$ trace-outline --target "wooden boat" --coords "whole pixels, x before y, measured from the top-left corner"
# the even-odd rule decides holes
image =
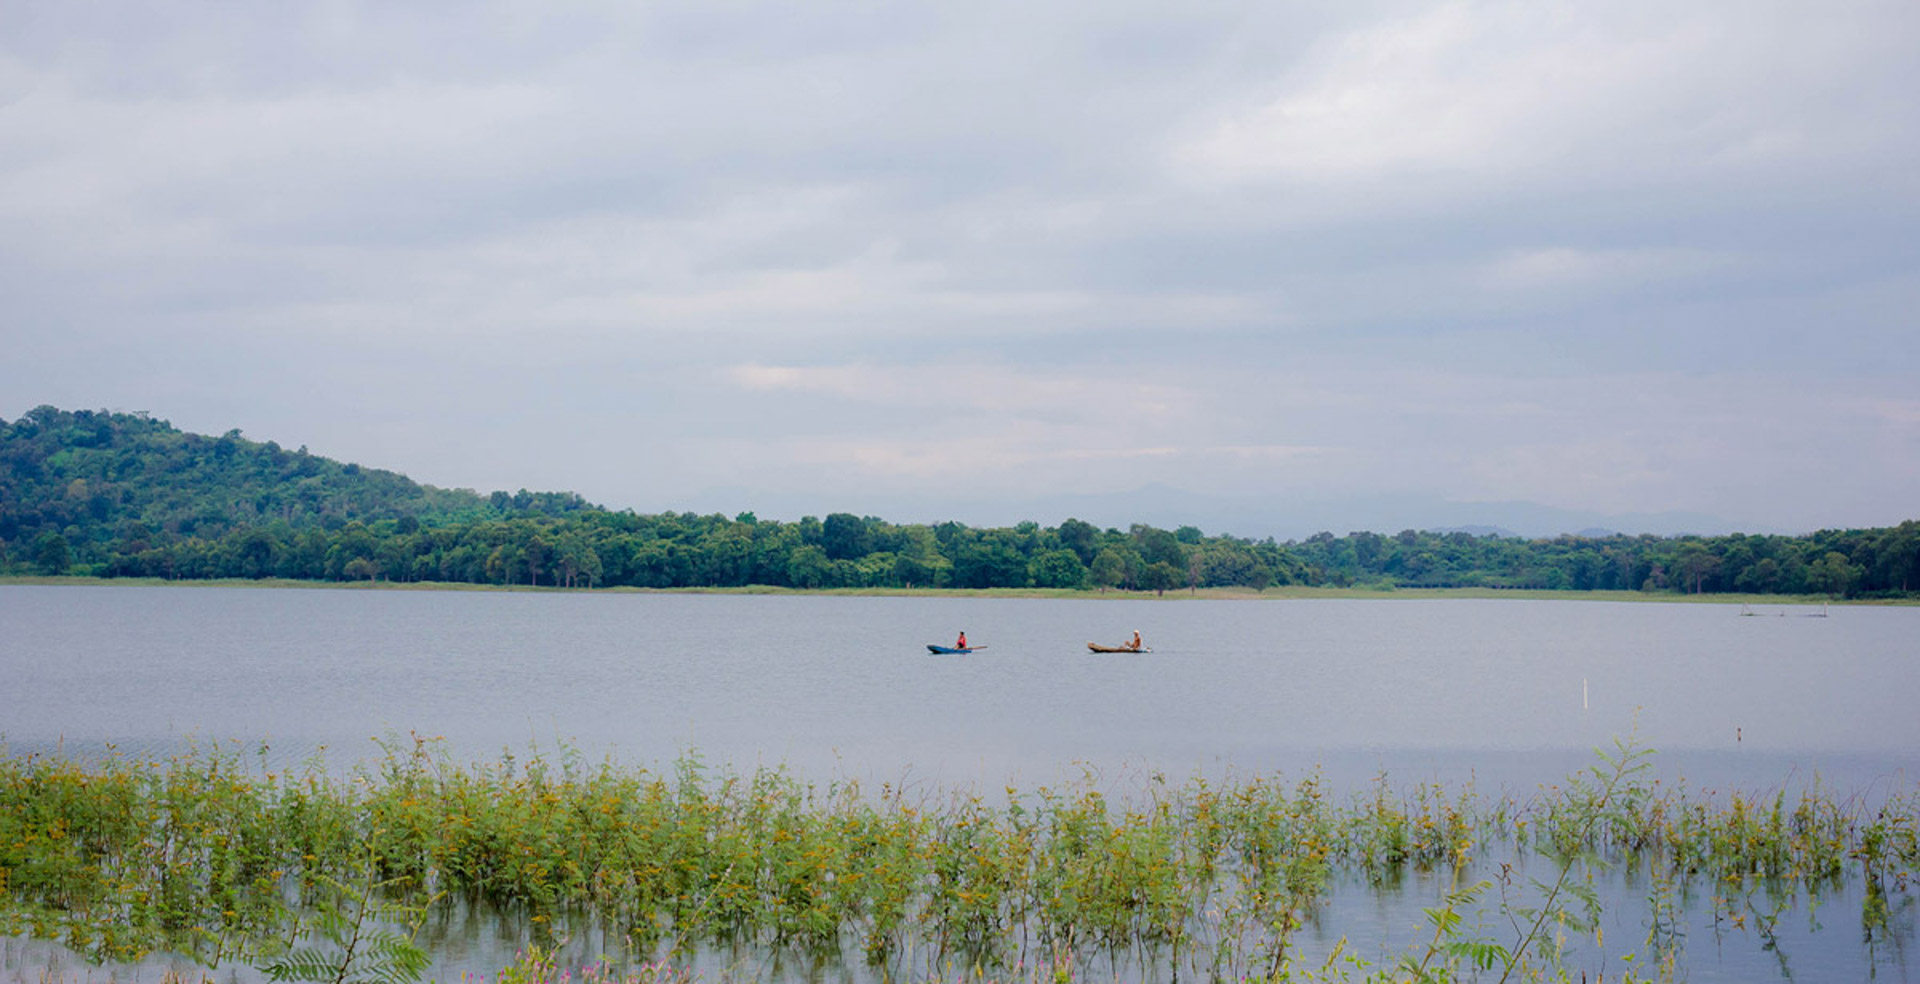
[[[1130,646],[1105,646],[1089,641],[1088,646],[1089,650],[1095,653],[1148,653],[1152,652],[1151,648],[1145,647],[1137,649]]]
[[[969,654],[977,650],[987,648],[985,645],[973,646],[963,649],[932,644],[928,644],[927,648],[930,654]]]

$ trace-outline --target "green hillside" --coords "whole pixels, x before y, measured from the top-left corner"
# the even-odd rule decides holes
[[[143,556],[165,568],[169,549],[188,542],[219,543],[238,538],[255,552],[273,537],[245,536],[250,530],[284,537],[304,531],[337,532],[352,524],[390,524],[396,531],[474,522],[532,511],[556,516],[590,507],[573,494],[482,495],[419,484],[398,473],[334,460],[241,437],[237,429],[217,438],[189,433],[145,414],[61,410],[42,405],[10,424],[0,420],[0,561],[50,570],[64,545],[70,571],[101,574],[132,573]],[[221,576],[262,576],[276,572],[255,561]]]
[[[1324,533],[1286,544],[1145,525],[1103,530],[1076,519],[977,530],[958,523],[900,524],[846,513],[782,522],[739,516],[608,511],[567,492],[479,493],[423,486],[397,474],[247,440],[235,430],[219,437],[190,434],[141,414],[62,410],[43,406],[0,428],[0,574],[200,579],[272,577],[321,581],[374,580],[581,587],[1006,588],[1170,590],[1187,587],[1265,588],[1280,585],[1778,594],[1894,598],[1920,594],[1920,521],[1882,529],[1821,531],[1803,536],[1566,536],[1539,540],[1424,531]]]

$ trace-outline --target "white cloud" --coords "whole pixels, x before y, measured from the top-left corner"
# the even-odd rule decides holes
[[[374,184],[454,182],[530,161],[533,148],[517,145],[512,136],[558,108],[562,94],[529,84],[429,85],[401,82],[377,90],[257,96],[125,98],[79,92],[57,77],[42,77],[0,111],[7,124],[4,148],[27,161],[0,171],[0,211],[37,220],[98,222],[131,210],[131,218],[228,223],[227,232],[330,204]]]
[[[1174,151],[1175,166],[1197,178],[1234,181],[1273,179],[1377,187],[1432,177],[1497,194],[1503,186],[1561,185],[1603,179],[1655,185],[1745,174],[1755,166],[1816,167],[1890,146],[1913,147],[1912,135],[1885,131],[1890,92],[1868,82],[1900,57],[1885,31],[1912,39],[1913,12],[1882,1],[1819,7],[1786,3],[1704,4],[1459,1],[1433,6],[1393,5],[1386,17],[1321,40],[1299,64],[1286,66],[1262,96],[1220,106],[1196,119]]]
[[[723,369],[722,377],[737,385],[756,390],[823,394],[859,403],[898,406],[915,402],[1005,415],[1057,419],[1089,419],[1150,422],[1163,428],[1191,419],[1199,397],[1181,386],[1134,377],[1103,376],[1095,372],[1050,373],[1006,365],[853,365],[806,367],[741,364]]]
[[[1456,3],[1412,19],[1396,21],[1325,42],[1291,76],[1278,97],[1221,119],[1210,133],[1186,151],[1195,165],[1236,178],[1272,173],[1328,178],[1397,167],[1485,165],[1496,138],[1518,118],[1524,118],[1539,94],[1459,74],[1462,51],[1474,41],[1479,25],[1473,13]]]
[[[1727,269],[1738,261],[1733,257],[1704,250],[1665,248],[1608,249],[1585,249],[1566,247],[1552,247],[1511,251],[1483,267],[1479,279],[1488,288],[1505,291],[1524,291],[1570,289],[1616,289],[1651,283],[1684,280]]]
[[[723,381],[761,399],[781,418],[827,420],[806,401],[826,400],[859,408],[859,415],[816,424],[806,432],[740,446],[718,458],[773,461],[835,473],[851,488],[867,483],[938,493],[957,471],[964,471],[969,489],[1016,493],[1056,487],[1100,487],[1211,478],[1222,474],[1267,475],[1338,455],[1335,449],[1278,442],[1222,442],[1218,415],[1238,409],[1233,394],[1211,390],[1188,371],[1165,367],[1150,378],[1130,378],[1084,367],[1073,372],[1047,372],[1003,364],[783,366],[739,363],[720,372]]]
[[[570,5],[564,10],[367,7],[137,10],[110,18],[30,3],[0,40],[0,298],[0,391],[64,405],[131,405],[436,476],[489,480],[690,509],[702,485],[859,493],[871,485],[951,493],[955,460],[980,495],[1171,485],[1256,496],[1307,490],[1334,499],[1381,491],[1623,509],[1710,509],[1797,526],[1830,507],[1881,519],[1916,502],[1911,398],[1920,206],[1920,10],[1905,0],[1705,0],[1690,4],[1400,0],[1182,10],[1115,4],[939,8]]]

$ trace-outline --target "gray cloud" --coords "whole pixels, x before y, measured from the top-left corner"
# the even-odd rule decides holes
[[[1360,3],[1161,5],[288,5],[257,7],[14,5],[0,37],[0,386],[16,414],[39,402],[146,409],[196,429],[246,431],[454,485],[571,488],[620,507],[702,509],[719,498],[844,500],[954,505],[957,472],[982,512],[1040,494],[1166,486],[1252,497],[1396,495],[1610,512],[1708,512],[1778,528],[1898,522],[1920,498],[1909,390],[1920,371],[1919,104],[1920,14],[1907,3]]]

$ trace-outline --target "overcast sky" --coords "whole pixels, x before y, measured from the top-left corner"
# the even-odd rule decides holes
[[[838,509],[899,520],[1058,521],[1074,495],[1225,501],[1284,535],[1296,513],[1333,528],[1434,525],[1472,504],[1522,504],[1591,517],[1680,512],[1751,530],[1883,525],[1920,517],[1920,9],[1909,0],[1616,2],[898,3],[94,4],[0,3],[0,417],[41,405],[149,411],[191,431],[244,433],[452,487],[570,489],[615,508],[794,514]]]

